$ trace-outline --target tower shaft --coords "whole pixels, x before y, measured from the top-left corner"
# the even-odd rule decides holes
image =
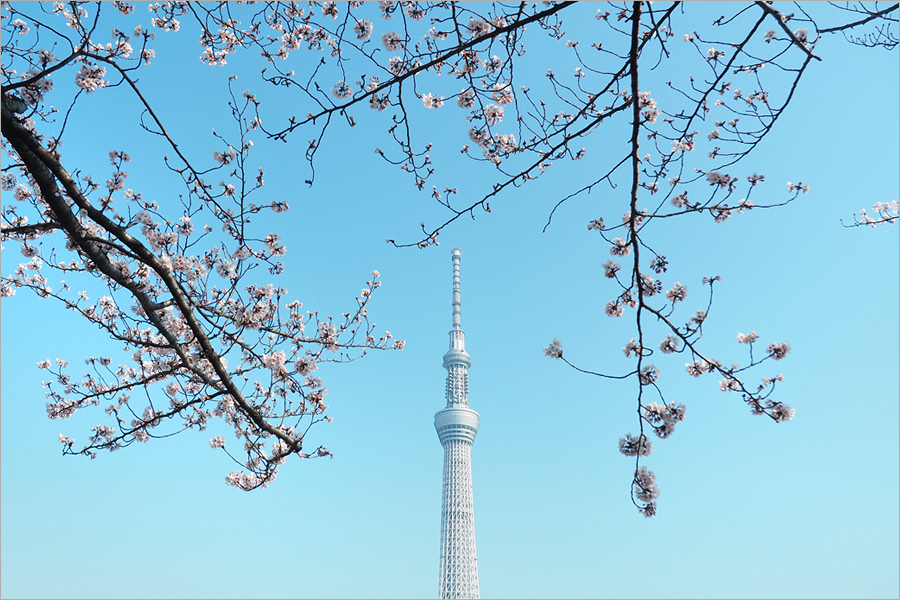
[[[435,428],[444,449],[440,560],[440,598],[480,598],[475,538],[473,493],[471,463],[471,451],[480,423],[479,414],[468,406],[468,371],[471,361],[465,350],[465,335],[461,327],[459,272],[460,249],[452,249],[453,277],[452,325],[449,348],[443,359],[443,365],[447,371],[446,394],[446,407],[435,414]]]
[[[443,489],[441,532],[440,598],[479,598],[479,587],[475,540],[473,494],[471,474],[471,444],[461,439],[456,439],[444,443]]]

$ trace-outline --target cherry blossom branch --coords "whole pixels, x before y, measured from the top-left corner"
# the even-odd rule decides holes
[[[762,0],[756,0],[756,5],[762,8],[764,12],[774,17],[776,21],[782,29],[789,37],[795,46],[801,49],[811,58],[821,61],[822,59],[814,54],[805,42],[805,40],[800,38],[797,33],[790,30],[787,26],[787,17],[780,12],[774,9],[768,1]]]
[[[834,33],[854,28],[879,18],[885,17],[891,13],[897,11],[900,7],[900,3],[896,3],[885,9],[871,13],[864,18],[854,22],[833,27],[821,29],[817,29],[819,33]],[[897,19],[889,19],[894,22],[897,22]]]

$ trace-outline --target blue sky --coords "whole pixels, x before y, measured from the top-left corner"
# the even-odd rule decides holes
[[[290,461],[270,488],[246,494],[224,484],[230,465],[206,443],[217,431],[188,433],[89,460],[60,456],[59,433],[82,437],[101,417],[87,410],[68,421],[48,421],[37,361],[62,357],[77,365],[88,356],[115,352],[115,344],[52,304],[22,292],[2,302],[2,364],[0,594],[10,597],[430,597],[437,593],[442,451],[431,421],[444,402],[442,360],[451,324],[451,247],[461,247],[462,322],[472,360],[470,402],[482,419],[472,458],[481,596],[486,597],[862,597],[898,596],[898,329],[898,227],[844,229],[854,212],[898,198],[898,52],[856,48],[835,37],[824,42],[791,107],[743,168],[767,175],[760,192],[781,200],[787,181],[810,183],[811,191],[786,208],[742,214],[718,225],[709,218],[665,220],[648,234],[672,263],[671,275],[690,289],[684,313],[705,307],[700,278],[722,274],[703,341],[722,362],[747,360],[734,336],[755,329],[764,342],[789,340],[793,351],[777,368],[787,378],[776,394],[798,411],[785,425],[752,416],[737,398],[719,392],[717,379],[688,377],[681,356],[658,362],[666,398],[687,404],[687,418],[647,461],[660,485],[659,515],[645,520],[628,501],[632,461],[616,452],[618,438],[634,429],[635,382],[602,380],[577,373],[540,352],[554,336],[563,342],[566,356],[581,366],[616,373],[633,368],[620,350],[632,336],[633,318],[609,319],[601,308],[615,293],[601,273],[609,248],[584,225],[601,214],[615,219],[627,206],[625,190],[582,196],[563,205],[545,234],[541,231],[553,206],[580,173],[567,165],[492,202],[493,213],[461,220],[441,234],[439,248],[395,249],[383,240],[414,241],[420,221],[436,222],[443,214],[403,173],[382,163],[373,148],[387,148],[386,117],[357,111],[358,128],[334,127],[319,153],[315,186],[306,187],[305,132],[284,144],[255,137],[255,157],[267,170],[264,197],[287,198],[292,209],[280,218],[261,217],[259,227],[279,232],[289,249],[282,284],[309,307],[334,315],[348,309],[373,268],[384,279],[369,308],[374,322],[407,342],[404,352],[377,352],[349,365],[322,365],[333,421],[310,434],[336,454],[334,460]],[[215,148],[209,130],[226,131],[225,78],[242,60],[220,70],[199,65],[193,32],[159,36],[156,61],[141,73],[141,83],[186,150],[207,159]],[[62,157],[105,180],[111,148],[131,153],[129,185],[165,202],[179,187],[158,170],[162,146],[135,126],[136,106],[123,89],[84,96],[74,108]],[[454,184],[472,198],[490,188],[492,170],[457,157],[466,136],[460,110],[448,105],[443,112],[412,109],[424,141],[435,141],[436,185]],[[236,86],[274,98],[249,70]],[[22,260],[15,243],[4,245],[3,273]],[[535,74],[554,64],[550,53],[530,58]],[[596,154],[626,137],[592,140]],[[592,168],[591,153],[577,168]]]

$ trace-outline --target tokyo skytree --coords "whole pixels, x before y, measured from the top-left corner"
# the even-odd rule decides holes
[[[440,554],[440,598],[479,598],[479,587],[474,524],[473,492],[471,470],[471,450],[480,422],[479,414],[468,407],[468,371],[471,361],[465,349],[464,332],[461,328],[459,270],[461,250],[457,248],[451,251],[453,266],[452,327],[450,333],[449,351],[443,355],[443,366],[447,370],[446,391],[446,407],[435,414],[434,425],[444,450]]]

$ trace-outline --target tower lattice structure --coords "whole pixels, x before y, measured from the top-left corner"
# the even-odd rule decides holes
[[[468,369],[472,362],[465,348],[465,334],[461,327],[459,272],[461,249],[452,249],[453,273],[452,325],[448,352],[443,355],[443,366],[447,370],[446,391],[446,407],[435,414],[435,427],[444,450],[440,558],[440,598],[479,598],[479,588],[474,521],[473,491],[471,469],[471,449],[478,430],[480,419],[479,414],[468,406]]]

